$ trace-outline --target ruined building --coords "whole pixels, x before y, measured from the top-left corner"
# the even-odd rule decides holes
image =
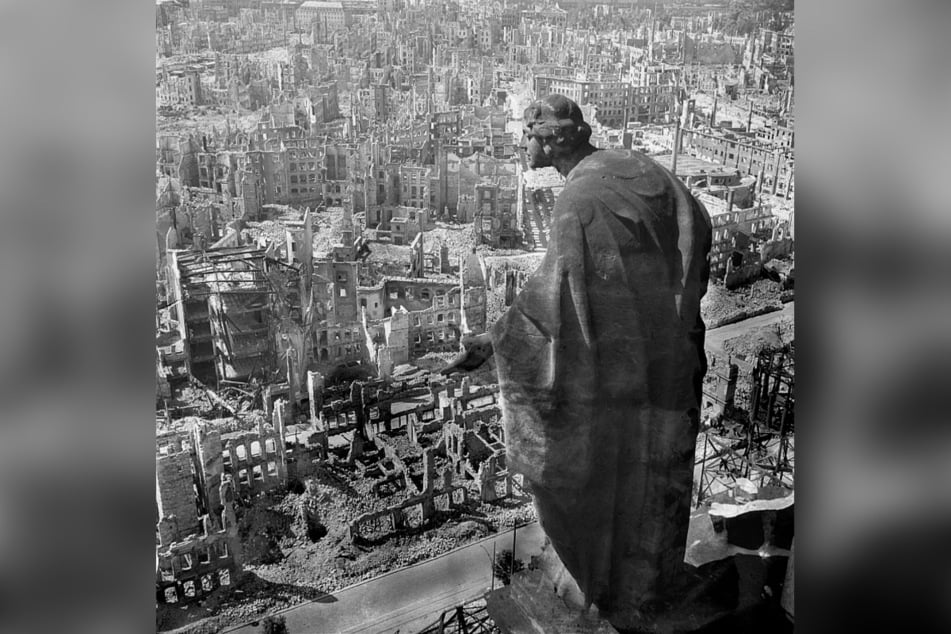
[[[788,222],[773,214],[772,209],[763,203],[761,196],[764,186],[761,172],[759,178],[742,174],[739,169],[690,156],[678,155],[676,166],[676,174],[706,208],[711,218],[713,232],[710,256],[711,277],[722,280],[729,286],[741,283],[759,275],[762,265],[772,258],[788,255],[792,252],[793,243]],[[658,162],[668,168],[672,167],[672,155],[655,157]]]
[[[397,491],[407,491],[411,496],[381,510],[363,514],[351,521],[349,531],[351,539],[373,540],[403,529],[419,528],[438,520],[439,515],[467,505],[470,496],[469,487],[474,486],[478,501],[490,502],[509,497],[519,483],[506,471],[497,385],[470,389],[468,378],[455,377],[445,383],[429,382],[427,389],[433,397],[427,403],[394,415],[391,408],[409,393],[405,391],[396,398],[381,398],[382,392],[364,404],[363,397],[349,401],[365,408],[364,423],[373,443],[360,458],[367,476],[375,479],[374,489],[385,498]],[[422,441],[420,436],[440,431],[438,442]],[[405,431],[409,446],[400,442],[400,450],[396,449],[397,435]]]
[[[453,352],[457,350],[461,334],[465,332],[483,332],[486,327],[486,282],[484,266],[478,257],[473,253],[464,265],[458,279],[443,275],[421,278],[384,278],[377,287],[360,289],[367,350],[380,375],[387,378],[396,366],[410,362],[414,358],[432,351]]]
[[[497,185],[480,184],[475,186],[475,200],[476,208],[474,220],[476,227],[476,234],[481,242],[497,248],[515,248],[521,245],[522,239],[522,231],[517,213],[517,192],[516,188],[501,187]]]
[[[237,491],[232,475],[223,472],[219,433],[200,423],[194,423],[190,428],[163,433],[157,436],[156,477],[157,532],[156,555],[156,577],[157,601],[161,603],[176,603],[194,600],[218,588],[234,584],[242,572],[242,548],[238,537],[235,510]]]
[[[269,309],[271,290],[267,275],[264,249],[254,246],[187,252],[172,249],[168,254],[167,279],[169,300],[173,305],[180,339],[185,342],[185,361],[188,373],[203,381],[213,383],[218,379],[239,380],[247,379],[255,370],[273,365],[274,351],[270,329]]]

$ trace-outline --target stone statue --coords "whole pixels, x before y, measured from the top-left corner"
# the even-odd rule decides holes
[[[707,287],[712,229],[707,211],[673,175],[645,155],[632,151],[599,150],[589,143],[591,131],[576,103],[560,95],[550,95],[525,109],[523,147],[530,168],[555,167],[567,180],[554,208],[548,252],[509,309],[487,333],[463,338],[463,351],[443,372],[474,369],[494,353],[498,370],[509,468],[522,474],[534,497],[538,518],[555,552],[583,595],[586,606],[593,603],[617,629],[657,631],[672,602],[691,595],[697,580],[684,562],[703,376],[706,370],[700,301]]]

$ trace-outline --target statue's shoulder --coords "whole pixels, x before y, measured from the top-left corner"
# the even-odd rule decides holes
[[[672,186],[668,172],[650,157],[633,150],[600,150],[583,159],[571,173],[566,184],[566,192],[569,187],[579,192],[593,193],[606,189],[622,189],[641,196],[652,197],[660,195]]]

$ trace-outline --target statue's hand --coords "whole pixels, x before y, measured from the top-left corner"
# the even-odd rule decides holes
[[[480,367],[491,357],[494,352],[490,335],[486,332],[478,335],[464,334],[460,341],[462,351],[439,373],[448,374],[458,371],[472,371]]]

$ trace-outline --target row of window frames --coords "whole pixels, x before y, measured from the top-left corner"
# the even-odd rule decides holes
[[[250,486],[252,479],[255,481],[264,481],[265,478],[264,471],[261,465],[257,465],[252,468],[251,474],[249,474],[247,469],[241,469],[238,473],[238,483],[245,486]],[[278,476],[277,464],[274,460],[267,463],[267,476],[272,478]],[[230,460],[224,464],[230,466]]]
[[[772,158],[775,157],[775,152],[769,148],[756,148],[748,149],[748,146],[740,150],[741,157],[748,157],[752,159],[761,159],[757,162],[763,162],[762,157]],[[706,137],[700,136],[700,139],[695,144],[700,150],[708,150],[715,154],[721,155],[728,150],[721,148],[721,144],[716,142],[712,143],[705,143]],[[734,154],[730,153],[728,158],[734,158]]]
[[[231,586],[230,572],[227,568],[217,571],[218,577],[219,586]],[[190,598],[195,596],[196,592],[195,580],[189,580],[183,583],[183,591],[186,597]],[[173,587],[169,587],[164,590],[165,603],[174,603],[178,602],[177,590]],[[204,591],[209,592],[213,591],[213,583],[210,574],[206,574],[201,579],[202,587]],[[167,578],[163,575],[163,580],[170,581],[175,580]]]
[[[226,541],[219,541],[211,544],[206,549],[196,549],[198,564],[210,564],[213,558],[223,559],[231,556]],[[193,568],[195,562],[191,552],[173,556],[178,557],[181,563],[181,570],[185,571]],[[173,581],[172,568],[170,561],[164,568],[160,565],[163,581]]]
[[[358,354],[362,351],[359,345],[347,345],[345,346],[338,346],[334,348],[335,352],[335,357],[347,357]],[[329,357],[328,348],[321,348],[321,359],[325,359]]]
[[[302,171],[308,171],[312,172],[319,169],[316,162],[301,163],[289,162],[289,171],[293,172]]]
[[[344,335],[344,340],[348,341],[360,339],[360,335],[359,331],[355,331],[352,333],[349,331],[343,331]],[[341,341],[341,336],[339,331],[334,333],[334,341]]]
[[[445,314],[439,312],[436,316],[435,322],[432,314],[426,316],[426,323],[431,326],[435,323],[443,323],[445,320]],[[414,315],[414,326],[422,326],[422,320],[419,315]],[[448,313],[448,321],[455,323],[455,313]]]
[[[432,297],[430,290],[424,288],[419,294],[420,298],[424,300],[428,300]],[[395,300],[405,297],[405,293],[401,295],[400,291],[394,291],[389,292],[389,298]],[[446,294],[446,290],[440,289],[435,292],[436,297],[444,297]]]
[[[260,441],[255,440],[251,443],[250,452],[251,457],[261,457],[262,454]],[[266,439],[264,447],[266,454],[277,454],[276,441],[272,439]],[[238,461],[245,461],[249,458],[244,445],[236,445],[235,450]],[[223,457],[226,464],[230,464],[231,454],[228,449],[223,449]]]
[[[718,241],[722,239],[726,240],[733,237],[734,231],[727,229],[720,231],[715,231],[713,237],[714,241]],[[751,229],[754,233],[760,230],[760,225],[755,221],[752,225]]]
[[[452,341],[455,339],[452,336],[447,334],[443,329],[439,331],[431,331],[426,334],[426,341],[429,343]],[[417,334],[414,339],[414,345],[422,345],[423,339],[421,334]]]

